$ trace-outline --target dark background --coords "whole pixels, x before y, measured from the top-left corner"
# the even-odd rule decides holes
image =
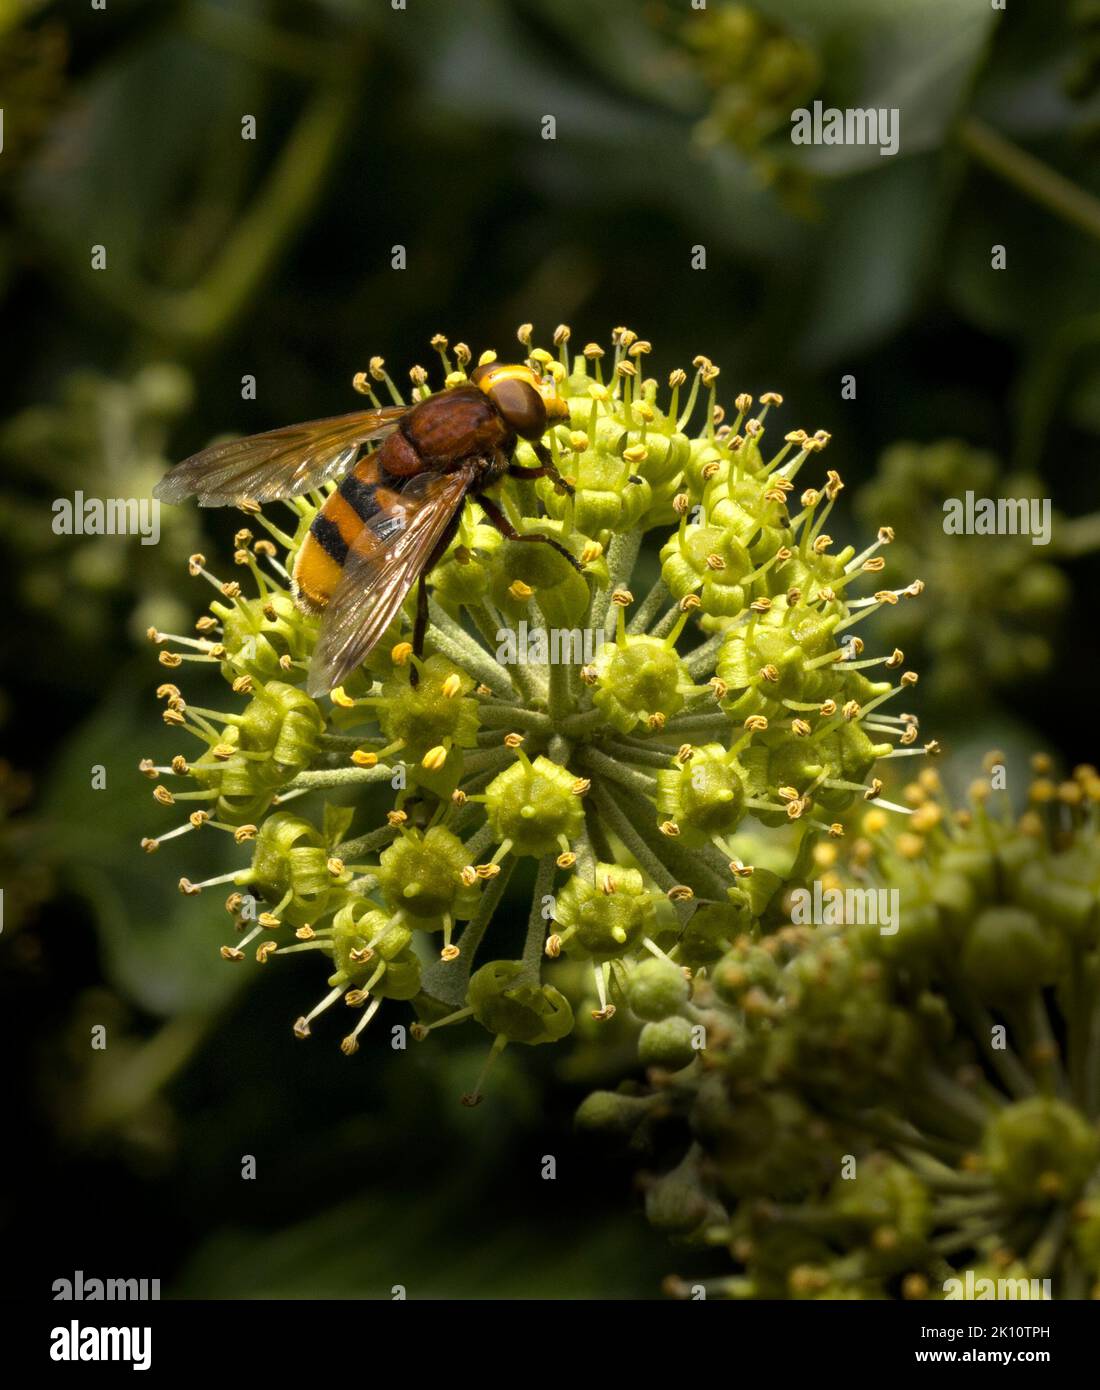
[[[201,602],[184,564],[191,549],[226,557],[233,518],[164,513],[162,545],[53,536],[50,506],[59,495],[141,495],[164,467],[226,430],[249,432],[357,407],[350,379],[377,352],[401,381],[437,333],[509,355],[521,320],[545,343],[564,320],[577,347],[623,323],[653,341],[657,377],[703,352],[721,365],[723,393],[782,391],[784,426],[831,431],[830,460],[849,486],[842,530],[890,445],[956,439],[991,454],[1001,474],[1030,473],[1066,519],[1100,510],[1100,277],[1099,273],[1100,17],[1088,3],[1013,4],[1000,16],[983,0],[774,0],[756,5],[499,0],[232,2],[112,0],[106,13],[82,3],[0,4],[0,216],[0,538],[6,566],[0,851],[5,907],[0,963],[6,1173],[0,1188],[7,1280],[30,1293],[73,1273],[161,1277],[165,1291],[201,1297],[380,1295],[403,1283],[411,1296],[653,1297],[678,1258],[634,1211],[627,1164],[577,1142],[569,1118],[588,1085],[616,1074],[614,1048],[505,1056],[487,1103],[472,1113],[457,1105],[486,1048],[476,1035],[394,1059],[380,1031],[351,1062],[321,1039],[301,1045],[290,1034],[310,972],[236,969],[218,962],[210,908],[179,898],[175,878],[204,869],[201,846],[143,857],[137,841],[163,827],[135,763],[163,745],[147,624],[187,631]],[[1049,615],[1003,611],[998,590],[961,607],[959,576],[937,570],[938,501],[890,519],[921,560],[924,670],[935,676],[937,624],[955,623],[973,684],[920,710],[957,763],[990,744],[1053,748],[1067,763],[1093,757],[1098,687],[1095,554],[1019,557],[1060,563],[1066,596]],[[791,146],[789,111],[813,102],[900,108],[901,151]],[[1010,652],[1036,631],[1050,643],[1044,660],[991,679],[982,644],[994,630]],[[106,1022],[112,1043],[89,1057],[88,1029]],[[257,1182],[240,1181],[241,1155],[257,1156]],[[92,245],[107,246],[108,270],[89,269]],[[558,1181],[540,1179],[543,1154],[558,1157]],[[107,790],[90,790],[91,765],[107,767]],[[1008,269],[990,270],[992,245],[1006,246]],[[257,400],[241,400],[243,374],[257,377]],[[244,114],[256,116],[257,140],[239,138]],[[840,399],[845,374],[857,378],[857,400]],[[407,270],[390,268],[394,245],[406,246]]]

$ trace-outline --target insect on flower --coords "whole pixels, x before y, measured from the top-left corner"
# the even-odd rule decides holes
[[[540,533],[518,534],[485,491],[506,474],[528,480],[550,476],[560,491],[571,492],[540,440],[550,424],[568,419],[568,408],[551,379],[544,382],[530,366],[488,361],[477,367],[468,380],[409,406],[378,408],[296,425],[213,445],[172,468],[153,490],[159,500],[174,504],[196,495],[202,507],[261,503],[300,495],[342,478],[319,512],[297,556],[294,571],[296,601],[307,611],[323,613],[322,629],[310,666],[307,689],[311,697],[326,693],[354,671],[376,646],[413,586],[419,584],[412,650],[422,656],[428,616],[426,576],[446,551],[456,531],[467,495],[477,499],[490,523],[511,541],[538,541],[554,547],[579,571],[579,563],[558,541]],[[526,469],[512,459],[520,438],[531,443],[540,466]],[[362,447],[381,441],[380,447],[360,458]],[[414,685],[418,674],[413,664],[409,678]]]

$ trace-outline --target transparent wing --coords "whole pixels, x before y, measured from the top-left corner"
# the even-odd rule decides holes
[[[320,636],[311,662],[307,690],[314,697],[328,692],[364,661],[391,623],[411,588],[426,567],[462,503],[477,470],[471,465],[446,474],[424,473],[411,476],[393,505],[367,521],[349,549],[342,577],[325,610]]]
[[[177,503],[194,494],[202,506],[225,506],[248,500],[260,503],[299,495],[347,472],[362,445],[389,435],[408,410],[403,406],[354,413],[305,423],[216,444],[188,458],[169,471],[154,488],[153,495],[162,502]]]

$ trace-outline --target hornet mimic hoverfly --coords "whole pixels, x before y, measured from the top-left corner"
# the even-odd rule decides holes
[[[300,495],[342,477],[314,519],[294,565],[295,597],[305,611],[323,614],[321,629],[308,674],[307,691],[313,697],[326,693],[352,673],[372,651],[398,613],[414,582],[419,582],[412,650],[422,656],[428,613],[426,577],[453,539],[467,495],[477,499],[490,523],[510,540],[548,543],[580,571],[578,561],[554,538],[538,533],[518,534],[485,490],[505,474],[525,479],[551,477],[559,489],[571,492],[540,440],[550,424],[568,419],[568,410],[552,382],[545,384],[529,366],[488,362],[476,368],[468,380],[408,406],[378,408],[291,426],[210,446],[171,469],[153,490],[159,500],[175,504],[194,494],[202,507],[261,503]],[[526,469],[512,462],[520,438],[531,443],[540,466]],[[362,446],[379,441],[380,447],[360,458]]]

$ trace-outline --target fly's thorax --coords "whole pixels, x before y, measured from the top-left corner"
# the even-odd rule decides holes
[[[419,403],[405,417],[395,437],[402,437],[416,454],[423,468],[447,469],[449,464],[474,457],[487,456],[508,445],[512,433],[490,399],[475,386],[461,386],[437,394]],[[392,467],[387,456],[382,460],[387,468]]]

